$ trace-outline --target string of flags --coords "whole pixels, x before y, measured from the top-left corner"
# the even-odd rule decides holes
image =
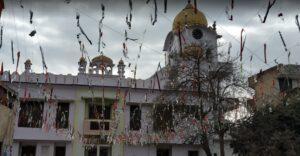
[[[42,47],[40,45],[39,49],[40,47],[40,51],[42,59],[43,70],[46,70],[47,72],[47,66],[45,61],[44,54]]]
[[[267,46],[265,42],[264,47],[264,61],[267,65],[267,53],[266,55],[267,51]]]
[[[76,14],[77,26],[79,29],[82,35],[83,34],[87,40],[90,44],[91,46],[92,44],[92,42],[82,28],[79,21],[80,19],[80,14],[77,12]]]
[[[258,15],[261,21],[261,23],[265,23],[266,21],[271,8],[275,5],[276,1],[277,0],[269,0],[266,13],[265,14],[263,19],[262,16],[260,14]]]
[[[228,20],[233,21],[233,14],[234,4],[234,0],[231,0],[230,3],[230,7],[227,6],[225,10],[225,12],[227,16]]]
[[[14,45],[12,39],[11,42],[11,48],[12,60],[13,65],[14,63]]]
[[[300,26],[299,19],[299,15],[296,15],[295,17],[297,28],[298,26],[299,33],[300,31]]]

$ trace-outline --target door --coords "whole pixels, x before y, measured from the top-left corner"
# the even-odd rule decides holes
[[[35,156],[36,154],[36,147],[31,145],[25,145],[27,146],[22,146],[21,151],[21,156]]]

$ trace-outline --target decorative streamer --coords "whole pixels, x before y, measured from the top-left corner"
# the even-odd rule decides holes
[[[280,17],[283,22],[284,20],[283,13],[279,13],[278,15],[279,19]]]
[[[126,23],[129,29],[131,29],[131,24],[130,17],[128,17],[128,15],[127,13],[126,19]],[[131,13],[129,16],[132,16]]]
[[[33,22],[33,11],[32,10],[28,11],[30,12],[30,24],[34,23]]]
[[[44,53],[42,47],[41,46],[39,47],[40,49],[42,59],[43,69],[44,71],[46,69],[47,71],[47,67],[45,62]]]
[[[251,55],[250,57],[250,61],[251,63],[253,59],[253,55]]]
[[[277,0],[273,0],[271,3],[271,0],[269,0],[269,1],[268,5],[267,10],[263,19],[262,18],[260,14],[258,15],[262,23],[265,23],[267,19],[267,17],[271,8],[272,8],[276,1]]]
[[[125,31],[125,41],[129,40],[134,41],[138,40],[139,39],[135,39],[128,37],[128,34],[126,30]]]
[[[152,25],[156,25],[155,24],[157,21],[157,13],[158,9],[157,6],[157,2],[158,1],[154,0],[154,20],[152,21]]]
[[[0,50],[2,48],[2,44],[3,36],[3,26],[1,26],[0,37]]]
[[[267,46],[265,42],[264,47],[264,60],[267,65],[267,55],[266,57]]]
[[[2,15],[2,10],[5,9],[4,2],[4,0],[0,0],[0,18]]]
[[[167,13],[167,5],[168,1],[166,0],[164,0],[164,13]]]
[[[103,25],[103,21],[105,17],[105,7],[102,3],[101,5],[102,15],[102,17],[99,22],[99,32],[98,47],[98,52],[102,51],[101,50],[101,42],[102,44],[101,39],[103,35],[102,29]]]
[[[287,53],[288,51],[285,40],[284,39],[281,32],[279,30],[279,34],[284,47],[284,49]]]
[[[0,76],[2,76],[4,72],[3,62],[1,63]]]
[[[299,30],[300,33],[300,26],[299,19],[299,15],[296,15],[295,20],[296,18],[296,24]]]
[[[17,59],[16,72],[18,71],[19,62],[20,56],[20,51],[18,51],[17,54]]]
[[[31,37],[35,36],[36,32],[36,30],[34,30],[30,32],[29,35]]]
[[[81,33],[81,35],[82,33],[91,45],[92,45],[92,42],[84,31],[80,25],[79,18],[80,20],[80,15],[77,11],[76,15],[77,23],[77,27],[80,29]]]
[[[14,63],[14,47],[12,39],[11,42],[11,46],[12,60],[13,65]]]
[[[242,61],[243,52],[245,44],[246,39],[246,35],[243,39],[243,33],[246,31],[243,29],[242,28],[241,33],[240,42],[241,40],[240,45],[240,61]]]
[[[128,50],[125,42],[123,42],[123,54],[125,58],[128,58]]]
[[[232,44],[233,43],[229,42],[228,51],[228,55],[230,55],[232,46]]]

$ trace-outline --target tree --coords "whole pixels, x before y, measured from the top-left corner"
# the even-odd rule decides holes
[[[220,142],[220,155],[225,156],[224,145],[224,138],[230,127],[231,123],[224,119],[225,113],[236,107],[239,103],[235,95],[243,91],[247,86],[244,79],[238,71],[240,68],[236,65],[235,60],[224,55],[218,54],[213,55],[211,48],[205,48],[193,47],[191,46],[182,53],[171,53],[170,56],[173,60],[172,64],[166,67],[168,78],[165,88],[170,91],[162,93],[157,103],[164,106],[168,106],[164,109],[161,108],[154,111],[156,122],[160,120],[160,130],[172,131],[183,136],[184,143],[191,144],[200,144],[207,156],[211,156],[212,154],[210,144],[214,136],[217,135]],[[213,58],[223,57],[223,62],[219,62]],[[162,110],[169,110],[168,113]],[[168,118],[164,118],[167,114]]]
[[[300,151],[300,102],[299,98],[291,97],[287,96],[282,105],[274,106],[267,105],[267,106],[254,112],[250,117],[239,121],[234,128],[231,129],[231,135],[233,139],[231,145],[236,153],[240,155],[249,156],[255,155],[256,156],[268,156],[270,155],[275,156],[288,155],[290,156],[299,155]],[[300,95],[298,90],[296,95],[299,96]]]

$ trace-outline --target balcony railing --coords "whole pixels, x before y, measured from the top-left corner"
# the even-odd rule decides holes
[[[102,135],[102,134],[106,135],[110,132],[110,128],[112,120],[93,119],[88,119],[84,120],[84,127],[83,131],[84,135]]]

